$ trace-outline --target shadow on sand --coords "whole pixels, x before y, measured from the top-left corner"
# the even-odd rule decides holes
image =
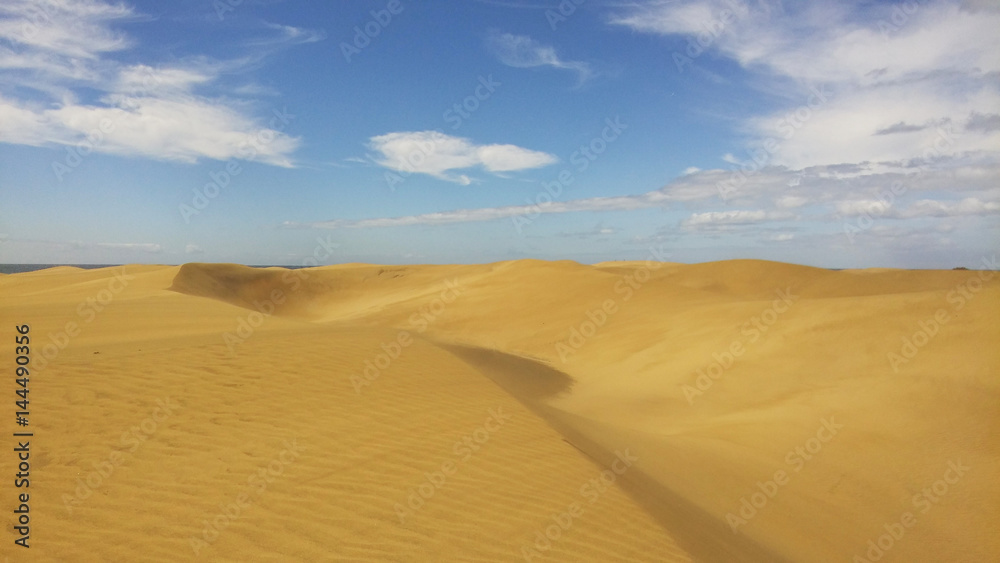
[[[734,533],[719,515],[710,514],[672,490],[659,480],[637,468],[631,468],[618,477],[617,483],[631,498],[658,521],[682,547],[698,561],[714,562],[767,563],[791,563],[741,533]],[[442,348],[453,354],[486,376],[561,433],[566,440],[594,462],[602,470],[608,469],[616,458],[616,452],[603,446],[579,430],[596,424],[551,406],[545,401],[571,391],[574,381],[569,375],[538,361],[495,350],[461,345],[436,343]],[[623,449],[629,446],[627,433],[610,430],[601,435],[623,434],[615,442]]]

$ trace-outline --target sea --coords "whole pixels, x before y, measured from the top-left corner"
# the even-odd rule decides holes
[[[61,266],[71,266],[86,269],[95,269],[108,267],[119,266],[118,264],[0,264],[0,274],[12,274],[36,271]]]
[[[67,266],[85,269],[96,269],[121,266],[121,264],[0,264],[0,274],[12,274],[29,272],[62,266]],[[279,267],[289,269],[298,269],[306,266],[298,265],[250,265],[250,267],[258,268]]]

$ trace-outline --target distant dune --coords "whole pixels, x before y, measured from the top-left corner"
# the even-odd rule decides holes
[[[14,366],[13,325],[30,324],[32,342],[31,427],[32,559],[40,561],[590,561],[827,562],[994,561],[1000,559],[1000,321],[1000,277],[991,271],[828,270],[752,259],[696,264],[609,262],[594,265],[526,260],[480,265],[424,266],[341,265],[297,270],[218,264],[135,266],[87,270],[66,267],[0,277],[0,310],[7,322],[3,361]],[[5,547],[18,537],[7,493]],[[3,455],[0,472],[15,475],[14,455]],[[6,402],[3,420],[14,421],[14,401]]]

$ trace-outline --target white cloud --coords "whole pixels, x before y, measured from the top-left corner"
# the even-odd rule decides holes
[[[732,14],[732,8],[741,4],[717,2],[648,2],[644,4],[635,4],[628,10],[612,17],[611,23],[628,27],[638,31],[651,33],[695,35],[711,30],[714,24],[720,31],[725,31],[724,25],[717,27],[723,22],[722,11],[727,9]],[[744,18],[747,12],[745,8],[737,15]]]
[[[778,198],[775,202],[776,205],[781,208],[798,208],[809,202],[808,198],[797,196],[788,195]],[[798,185],[797,181],[796,185]]]
[[[524,149],[513,145],[502,145],[496,144],[476,147],[476,157],[489,172],[513,171],[540,167],[555,163],[558,159],[554,156],[546,153]]]
[[[317,30],[313,30],[278,24],[267,23],[265,27],[279,32],[275,36],[260,39],[252,43],[254,45],[268,45],[282,44],[289,45],[318,42],[323,40],[327,37],[324,32]]]
[[[0,130],[0,142],[39,146],[49,144],[75,145],[84,142],[96,152],[190,162],[206,157],[221,160],[240,158],[289,167],[292,163],[288,156],[299,144],[299,140],[257,123],[239,112],[212,100],[184,94],[176,96],[104,97],[105,105],[65,104],[49,109],[21,103],[0,97],[0,120],[8,121],[15,126]]]
[[[917,201],[910,206],[898,212],[898,217],[903,218],[932,217],[953,217],[1000,214],[1000,202],[985,202],[975,198],[967,198],[956,202],[949,202],[925,199]]]
[[[946,201],[927,199],[918,200],[906,207],[894,205],[889,200],[865,199],[840,201],[835,204],[836,213],[841,217],[865,216],[874,217],[883,217],[899,219],[966,217],[1000,214],[1000,203],[993,201],[983,201],[978,198],[972,197],[956,201]]]
[[[118,20],[137,17],[130,7],[120,4],[111,4],[97,0],[69,0],[42,2],[30,0],[6,0],[0,7],[0,38],[29,48],[45,54],[85,59],[96,59],[100,53],[122,50],[130,46],[130,40],[125,36],[109,28],[108,23]]]
[[[104,248],[127,250],[133,250],[151,253],[158,253],[162,252],[162,248],[160,244],[150,243],[97,243],[93,246]]]
[[[171,92],[188,92],[197,86],[212,81],[211,73],[192,68],[155,68],[147,65],[139,64],[122,68],[119,70],[114,91],[122,94],[135,95],[148,95],[154,93],[161,94]]]
[[[937,147],[936,158],[980,152],[996,155],[1000,146],[1000,118],[991,119],[1000,105],[1000,90],[994,77],[1000,68],[1000,11],[996,7],[974,6],[956,1],[911,4],[916,8],[901,23],[898,14],[900,4],[809,2],[786,4],[764,1],[755,4],[715,0],[667,2],[643,2],[620,10],[610,22],[643,32],[687,36],[761,76],[773,78],[773,92],[787,100],[785,109],[748,119],[746,125],[758,139],[775,138],[779,143],[768,163],[796,169],[823,164],[898,161],[924,158],[931,147]],[[811,93],[809,86],[821,86],[831,94],[810,108],[805,105]],[[942,144],[939,129],[953,138]],[[723,10],[733,14],[723,23]],[[799,110],[799,119],[789,115]]]
[[[396,132],[373,137],[369,141],[369,147],[380,155],[374,159],[377,164],[400,172],[426,174],[442,179],[468,185],[472,180],[465,174],[455,175],[450,172],[479,166],[490,172],[508,172],[542,167],[556,162],[557,158],[552,155],[507,144],[477,145],[465,138],[451,136],[435,131],[420,131],[416,132]]]
[[[611,18],[611,23],[628,27],[638,31],[668,35],[688,35],[749,68],[762,67],[777,75],[800,79],[807,83],[848,82],[882,83],[945,68],[965,71],[990,72],[1000,68],[1000,56],[996,53],[1000,40],[994,32],[997,15],[996,10],[964,6],[958,2],[920,3],[900,26],[892,24],[895,5],[865,6],[861,3],[807,2],[783,5],[773,1],[762,1],[756,4],[723,0],[670,1],[648,1],[635,4]],[[722,18],[726,10],[732,15]]]
[[[595,237],[607,237],[615,234],[619,232],[619,229],[605,226],[600,223],[590,230],[580,231],[560,232],[554,236],[581,239],[589,239]]]
[[[509,34],[491,33],[487,39],[487,45],[490,50],[503,64],[517,68],[551,67],[576,72],[580,84],[593,76],[593,71],[588,63],[579,61],[565,61],[560,58],[553,47],[541,44],[527,36]]]
[[[185,247],[185,253],[190,254],[203,254],[204,250],[197,245],[193,244],[187,244]]]
[[[752,225],[766,222],[793,219],[794,215],[787,212],[782,212],[759,210],[727,210],[723,211],[713,211],[693,214],[681,223],[682,228],[689,230],[728,230],[735,226],[741,226]]]
[[[704,224],[744,224],[760,222],[767,218],[767,213],[762,210],[733,210],[729,211],[717,211],[693,214],[690,218],[684,221],[684,225],[693,226]]]
[[[835,207],[837,214],[842,217],[859,216],[867,215],[872,216],[883,216],[891,207],[888,201],[877,200],[873,199],[862,199],[858,200],[849,200],[836,202]]]
[[[17,48],[0,47],[0,119],[0,142],[41,146],[81,144],[94,152],[190,162],[203,158],[222,160],[235,158],[288,167],[300,141],[281,131],[287,123],[256,119],[247,113],[248,104],[231,98],[207,96],[198,90],[211,86],[228,65],[200,59],[156,67],[141,63],[124,64],[105,57],[107,53],[128,50],[134,41],[111,27],[118,21],[142,18],[128,6],[96,0],[63,0],[59,2],[30,2],[26,0],[9,0],[0,5],[0,38]],[[311,37],[308,32],[285,26],[272,26],[289,41],[300,42]],[[94,103],[80,103],[75,92],[82,87],[102,93]],[[25,89],[37,91],[41,96],[23,97]]]

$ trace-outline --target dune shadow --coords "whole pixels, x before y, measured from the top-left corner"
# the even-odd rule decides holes
[[[790,563],[787,559],[742,534],[735,534],[724,520],[707,512],[671,489],[658,479],[633,467],[618,479],[618,486],[677,540],[678,544],[698,561],[754,563]],[[539,361],[490,349],[452,344],[436,343],[440,346],[479,371],[545,421],[602,470],[608,469],[617,458],[617,453],[593,440],[582,429],[588,425],[578,417],[549,405],[546,400],[571,391],[574,381],[572,377]],[[623,448],[628,440],[623,435]]]
[[[523,402],[532,402],[555,397],[572,389],[573,379],[567,374],[539,361],[491,349],[463,345],[437,343],[439,347],[453,354],[485,375],[506,391]]]
[[[618,486],[675,538],[678,544],[698,561],[736,563],[791,563],[791,561],[742,533],[735,533],[723,519],[706,511],[673,490],[659,479],[637,468],[630,468],[616,480]],[[618,453],[598,443],[576,428],[581,424],[572,422],[580,417],[540,403],[532,409],[541,416],[571,444],[594,462],[602,470],[610,469],[617,458]],[[627,437],[623,436],[622,447],[627,446]]]

